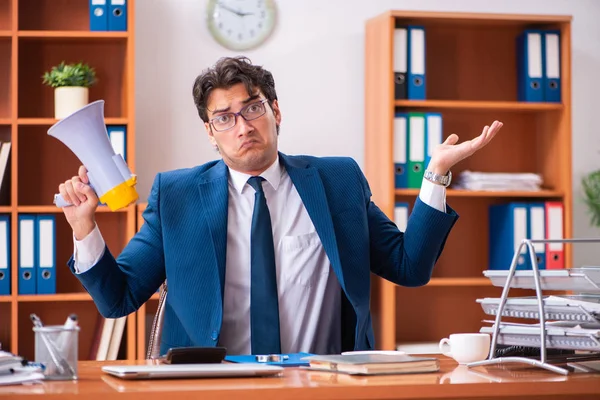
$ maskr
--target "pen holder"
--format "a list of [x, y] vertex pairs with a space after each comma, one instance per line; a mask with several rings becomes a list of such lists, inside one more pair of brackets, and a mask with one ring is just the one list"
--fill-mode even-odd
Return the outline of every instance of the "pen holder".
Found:
[[66, 328], [63, 326], [45, 326], [43, 327], [34, 327], [35, 337], [35, 361], [44, 365], [45, 367], [44, 371], [45, 379], [50, 380], [77, 380], [78, 340], [79, 327]]

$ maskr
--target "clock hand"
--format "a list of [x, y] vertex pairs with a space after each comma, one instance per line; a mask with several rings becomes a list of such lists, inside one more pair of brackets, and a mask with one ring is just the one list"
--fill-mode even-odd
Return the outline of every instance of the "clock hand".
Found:
[[250, 12], [245, 12], [237, 11], [234, 9], [224, 4], [219, 2], [218, 5], [224, 9], [233, 13], [237, 15], [242, 17], [247, 16], [255, 14]]
[[218, 5], [222, 8], [235, 14], [239, 16], [243, 17], [245, 14], [235, 10], [236, 9], [231, 8], [228, 6], [219, 2]]

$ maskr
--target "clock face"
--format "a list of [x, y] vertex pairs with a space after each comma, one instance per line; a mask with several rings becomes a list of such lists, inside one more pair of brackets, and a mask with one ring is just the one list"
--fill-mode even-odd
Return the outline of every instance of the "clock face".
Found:
[[245, 50], [253, 48], [264, 42], [272, 32], [275, 26], [276, 18], [276, 13], [275, 0], [209, 0], [207, 11], [207, 20], [209, 29], [214, 38], [222, 45], [227, 48], [233, 50]]

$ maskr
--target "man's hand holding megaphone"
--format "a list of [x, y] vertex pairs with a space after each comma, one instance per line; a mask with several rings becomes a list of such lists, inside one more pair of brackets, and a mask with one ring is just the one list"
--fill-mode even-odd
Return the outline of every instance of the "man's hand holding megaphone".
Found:
[[98, 206], [99, 199], [94, 191], [89, 184], [89, 180], [86, 168], [82, 165], [79, 169], [78, 174], [67, 180], [59, 185], [59, 190], [60, 194], [64, 200], [72, 204], [72, 206], [64, 207], [62, 209], [68, 222], [73, 230], [76, 240], [81, 240], [94, 230], [96, 225], [95, 218], [95, 212]]

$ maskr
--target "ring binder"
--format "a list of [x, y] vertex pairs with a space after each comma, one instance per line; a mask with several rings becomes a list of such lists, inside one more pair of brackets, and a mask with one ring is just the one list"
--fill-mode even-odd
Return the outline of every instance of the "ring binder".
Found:
[[[580, 239], [523, 239], [514, 253], [510, 268], [508, 272], [496, 313], [493, 329], [491, 345], [488, 359], [467, 364], [469, 368], [479, 366], [512, 363], [525, 363], [567, 376], [570, 370], [550, 363], [547, 355], [548, 330], [554, 328], [554, 324], [549, 328], [546, 322], [548, 314], [545, 308], [545, 302], [542, 296], [542, 286], [540, 274], [533, 244], [545, 243], [600, 243], [600, 238], [582, 238]], [[502, 316], [507, 316], [506, 309], [508, 298], [508, 293], [515, 277], [517, 262], [523, 247], [527, 247], [531, 261], [532, 271], [519, 271], [521, 275], [526, 272], [527, 276], [526, 282], [521, 282], [520, 287], [534, 288], [536, 292], [537, 308], [537, 316], [539, 320], [540, 333], [539, 338], [540, 355], [539, 359], [523, 357], [498, 357], [496, 350], [500, 333]], [[591, 277], [584, 272], [585, 268], [577, 268], [575, 274], [568, 270], [562, 271], [545, 271], [545, 273], [560, 277], [564, 276], [578, 278], [586, 285], [586, 289], [594, 289], [595, 292], [600, 293], [600, 281], [595, 281], [596, 276]], [[600, 349], [600, 341], [591, 335], [586, 337]], [[552, 283], [543, 282], [547, 290], [550, 285], [554, 291], [561, 288], [552, 287]], [[564, 342], [551, 337], [557, 341], [556, 345], [560, 347]], [[590, 359], [590, 354], [582, 354], [581, 358]], [[590, 270], [596, 275], [600, 271], [596, 268]], [[570, 359], [577, 359], [577, 355], [572, 355]], [[536, 340], [529, 345], [537, 345]], [[570, 290], [566, 287], [561, 290]], [[533, 279], [533, 285], [530, 284]]]

